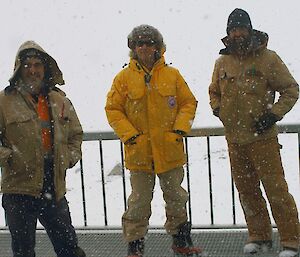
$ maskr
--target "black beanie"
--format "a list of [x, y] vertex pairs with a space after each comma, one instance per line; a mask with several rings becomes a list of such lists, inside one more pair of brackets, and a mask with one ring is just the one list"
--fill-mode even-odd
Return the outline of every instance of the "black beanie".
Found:
[[227, 34], [229, 34], [230, 30], [236, 27], [245, 27], [250, 31], [252, 30], [252, 26], [250, 18], [248, 13], [242, 9], [236, 8], [236, 9], [232, 11], [228, 18], [227, 27], [226, 32], [227, 30]]

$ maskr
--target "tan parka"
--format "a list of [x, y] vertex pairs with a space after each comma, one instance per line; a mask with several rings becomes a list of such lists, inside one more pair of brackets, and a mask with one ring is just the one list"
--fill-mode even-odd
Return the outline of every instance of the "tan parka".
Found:
[[[258, 118], [264, 114], [270, 112], [276, 115], [281, 119], [294, 105], [298, 98], [298, 85], [279, 56], [273, 51], [266, 49], [268, 38], [265, 33], [253, 30], [254, 44], [252, 51], [245, 58], [240, 58], [236, 55], [232, 54], [225, 49], [221, 50], [222, 56], [216, 61], [210, 86], [209, 85], [210, 104], [213, 110], [220, 108], [219, 116], [224, 125], [226, 138], [229, 143], [247, 144], [259, 140], [274, 137], [278, 135], [276, 125], [258, 136], [255, 132], [254, 125]], [[275, 92], [279, 92], [279, 98], [275, 103]], [[226, 45], [228, 38], [224, 38], [223, 41]]]
[[183, 165], [186, 161], [183, 146], [182, 136], [174, 133], [174, 130], [180, 130], [187, 133], [190, 131], [195, 114], [197, 102], [183, 78], [177, 69], [171, 67], [165, 64], [164, 58], [162, 56], [155, 64], [150, 74], [151, 79], [147, 86], [145, 80], [145, 71], [135, 59], [130, 59], [130, 64], [115, 77], [112, 87], [107, 97], [107, 101], [105, 109], [109, 123], [123, 143], [134, 136], [139, 135], [133, 144], [125, 144], [125, 159], [126, 167], [132, 171], [143, 171], [161, 173]]
[[74, 108], [64, 92], [55, 87], [55, 84], [64, 84], [62, 74], [53, 58], [49, 55], [33, 41], [27, 41], [20, 49], [17, 55], [14, 74], [10, 80], [11, 85], [3, 91], [0, 92], [0, 136], [2, 144], [0, 147], [0, 165], [2, 170], [1, 189], [2, 193], [25, 194], [39, 197], [43, 186], [44, 168], [44, 162], [41, 132], [41, 122], [38, 117], [35, 103], [29, 100], [28, 94], [19, 86], [18, 77], [18, 71], [20, 67], [19, 55], [23, 50], [33, 48], [42, 52], [47, 56], [53, 79], [50, 84], [50, 88], [48, 96], [50, 107], [51, 116], [53, 120], [54, 132], [53, 144], [54, 156], [54, 182], [57, 201], [64, 196], [66, 189], [66, 183], [65, 178], [67, 169], [75, 165], [81, 157], [82, 129]]

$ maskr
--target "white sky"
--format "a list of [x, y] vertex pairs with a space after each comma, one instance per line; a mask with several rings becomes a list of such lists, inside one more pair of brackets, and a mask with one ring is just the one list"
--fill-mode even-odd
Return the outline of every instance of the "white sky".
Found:
[[[50, 0], [46, 1], [30, 0], [1, 0], [0, 9], [1, 38], [0, 57], [0, 90], [6, 86], [11, 75], [16, 52], [21, 43], [27, 40], [34, 40], [38, 43], [56, 59], [64, 75], [66, 86], [63, 87], [74, 104], [85, 131], [111, 130], [106, 120], [104, 109], [107, 93], [114, 77], [122, 68], [123, 64], [128, 62], [127, 36], [133, 27], [145, 23], [155, 26], [161, 31], [167, 44], [166, 61], [179, 69], [199, 101], [198, 109], [194, 127], [220, 126], [219, 121], [213, 117], [210, 110], [207, 90], [210, 82], [213, 66], [219, 50], [223, 46], [220, 40], [225, 34], [227, 18], [231, 11], [237, 7], [245, 9], [250, 15], [254, 28], [267, 32], [270, 36], [269, 48], [276, 51], [285, 62], [296, 79], [300, 81], [300, 56], [298, 44], [297, 31], [300, 26], [299, 5], [298, 1], [294, 0], [283, 1], [279, 0], [242, 0], [237, 1], [211, 0], [207, 1], [195, 0], [113, 0], [109, 1], [97, 0]], [[300, 108], [297, 104], [293, 111], [289, 113], [283, 121], [285, 123], [294, 123], [299, 119], [296, 115]]]

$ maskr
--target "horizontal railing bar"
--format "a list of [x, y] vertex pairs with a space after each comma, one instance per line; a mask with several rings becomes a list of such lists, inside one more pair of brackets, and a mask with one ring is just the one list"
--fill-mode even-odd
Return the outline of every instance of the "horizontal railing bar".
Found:
[[[224, 136], [224, 128], [222, 127], [205, 127], [203, 128], [196, 128], [192, 129], [190, 133], [186, 136], [189, 137], [197, 137], [218, 136]], [[118, 139], [118, 137], [114, 132], [110, 131], [106, 131], [104, 132], [85, 132], [84, 135], [83, 139], [84, 141], [105, 140], [114, 140]], [[300, 133], [300, 125], [298, 124], [281, 124], [283, 125], [278, 125], [278, 129], [279, 133]]]

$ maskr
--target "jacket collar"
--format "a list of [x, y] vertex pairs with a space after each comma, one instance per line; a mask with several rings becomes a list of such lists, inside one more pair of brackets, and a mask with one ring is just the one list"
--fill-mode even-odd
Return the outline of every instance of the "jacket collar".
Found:
[[[249, 52], [248, 51], [249, 54], [255, 52], [256, 52], [267, 47], [268, 40], [268, 36], [267, 33], [260, 31], [256, 30], [252, 30], [251, 42]], [[225, 46], [225, 48], [220, 50], [219, 54], [224, 55], [232, 55], [234, 54], [232, 50], [230, 45], [230, 41], [229, 36], [227, 36], [221, 39], [221, 40]]]
[[147, 73], [152, 74], [154, 71], [159, 69], [165, 66], [165, 59], [162, 55], [162, 57], [156, 61], [151, 71], [148, 71], [146, 67], [142, 66], [137, 60], [132, 58], [130, 59], [129, 68], [139, 72], [145, 71], [143, 72]]

